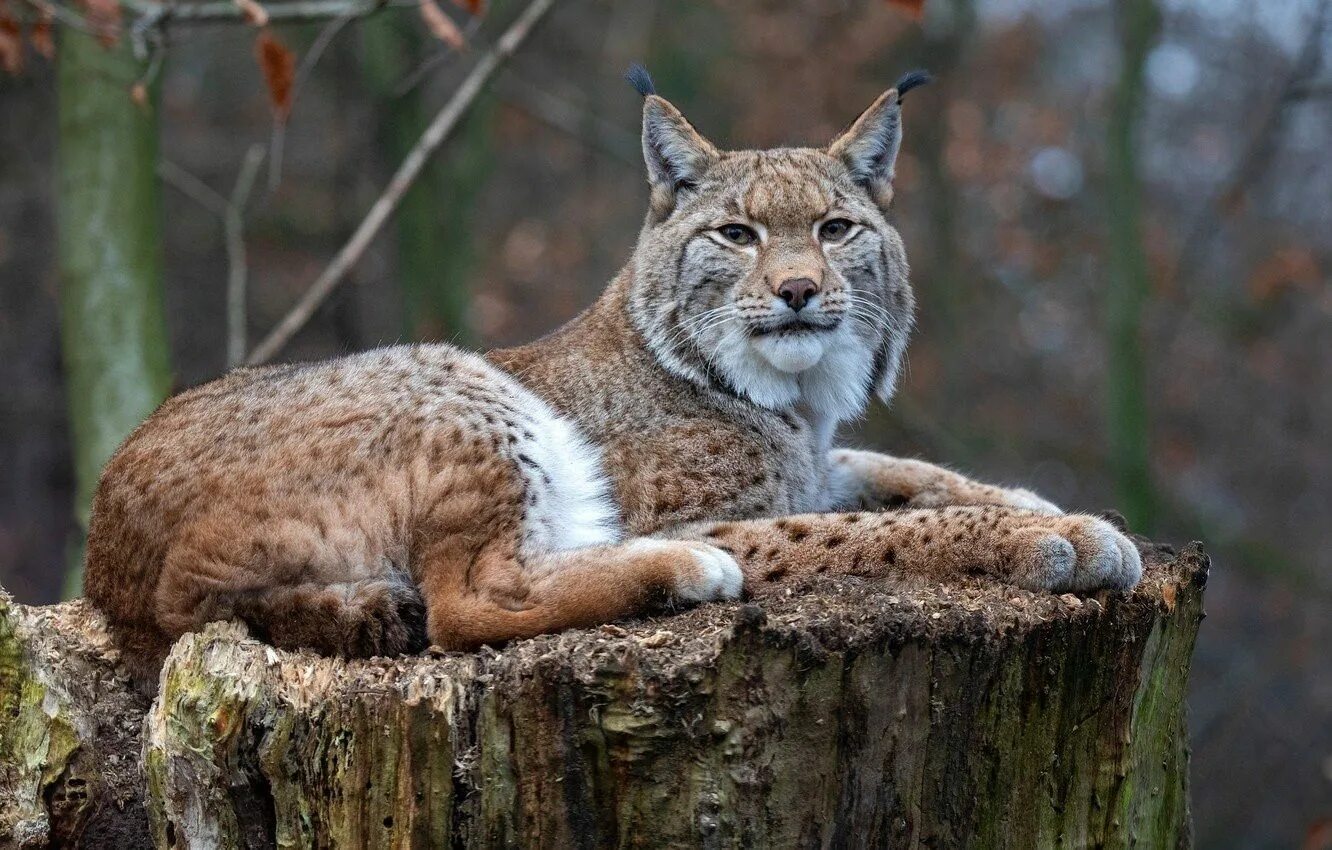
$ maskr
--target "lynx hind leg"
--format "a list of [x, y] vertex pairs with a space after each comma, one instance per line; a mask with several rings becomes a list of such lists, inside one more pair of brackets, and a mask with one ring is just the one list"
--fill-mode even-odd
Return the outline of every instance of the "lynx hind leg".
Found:
[[372, 579], [329, 584], [309, 583], [207, 593], [189, 612], [163, 618], [164, 625], [176, 634], [199, 629], [208, 622], [238, 619], [245, 623], [252, 635], [278, 648], [294, 650], [308, 649], [324, 655], [352, 658], [399, 655], [418, 652], [426, 648], [424, 604], [416, 587], [402, 579]]
[[327, 585], [309, 584], [276, 587], [257, 592], [237, 593], [219, 601], [249, 626], [255, 636], [280, 648], [313, 650], [321, 654], [352, 658], [398, 655], [423, 651], [426, 646], [424, 602], [415, 586], [403, 579], [373, 579]]
[[400, 654], [423, 650], [425, 616], [421, 596], [408, 577], [380, 559], [363, 558], [370, 564], [351, 568], [300, 524], [247, 526], [218, 519], [197, 525], [168, 551], [154, 601], [159, 625], [171, 639], [211, 622], [240, 619], [253, 635], [283, 649], [309, 649], [322, 654], [355, 658]]
[[979, 482], [940, 466], [918, 460], [888, 456], [875, 452], [836, 448], [830, 455], [836, 480], [847, 496], [845, 504], [856, 505], [865, 510], [908, 507], [917, 508], [937, 508], [952, 505], [992, 505], [1029, 510], [1039, 513], [1062, 515], [1064, 511], [1027, 489], [1000, 487]]
[[1103, 588], [1124, 589], [1134, 586], [1141, 577], [1141, 559], [1134, 545], [1105, 520], [1081, 515], [1052, 516], [1019, 509], [974, 506], [908, 510], [886, 513], [808, 514], [775, 519], [728, 522], [698, 529], [693, 532], [733, 554], [740, 561], [749, 591], [760, 595], [789, 577], [820, 573], [866, 576], [916, 576], [945, 580], [967, 575], [986, 575], [1030, 589], [1063, 592]]

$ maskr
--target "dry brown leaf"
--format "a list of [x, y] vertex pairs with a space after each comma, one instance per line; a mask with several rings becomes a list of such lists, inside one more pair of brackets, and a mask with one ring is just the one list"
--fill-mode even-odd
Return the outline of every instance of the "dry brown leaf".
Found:
[[28, 32], [28, 39], [34, 50], [48, 60], [54, 59], [55, 49], [52, 25], [52, 14], [50, 9], [44, 9], [38, 19], [33, 23]]
[[1161, 596], [1167, 612], [1173, 612], [1176, 606], [1177, 590], [1177, 586], [1172, 583], [1166, 583], [1161, 588]]
[[1321, 817], [1316, 819], [1306, 828], [1304, 841], [1301, 845], [1301, 850], [1327, 850], [1332, 847], [1332, 818]]
[[267, 30], [262, 30], [257, 37], [255, 44], [255, 53], [256, 59], [264, 75], [274, 113], [279, 121], [285, 121], [290, 112], [292, 104], [292, 94], [295, 72], [295, 55]]
[[464, 9], [472, 16], [478, 16], [484, 13], [485, 9], [485, 0], [454, 0], [454, 4]]
[[925, 0], [887, 0], [889, 5], [896, 8], [913, 19], [918, 21], [923, 19]]
[[145, 112], [149, 111], [149, 100], [147, 86], [142, 80], [134, 83], [130, 90], [130, 96], [133, 103]]
[[6, 5], [0, 4], [0, 68], [12, 75], [17, 75], [22, 71], [24, 62], [24, 52], [21, 31], [17, 21], [9, 15]]
[[671, 631], [660, 630], [640, 641], [642, 646], [650, 648], [656, 648], [664, 646], [670, 643], [675, 639], [675, 635]]
[[269, 15], [266, 9], [255, 0], [234, 0], [244, 19], [249, 24], [258, 27], [265, 27], [269, 21]]
[[462, 32], [449, 16], [442, 11], [433, 0], [419, 0], [418, 6], [422, 20], [433, 35], [456, 50], [461, 50], [465, 48], [465, 39]]
[[1303, 246], [1288, 246], [1279, 248], [1255, 267], [1245, 284], [1251, 297], [1258, 303], [1267, 302], [1290, 291], [1304, 290], [1312, 294], [1318, 291], [1324, 278], [1318, 259], [1310, 248]]
[[121, 33], [122, 12], [119, 0], [81, 0], [87, 22], [91, 31], [104, 47], [110, 47], [118, 41]]

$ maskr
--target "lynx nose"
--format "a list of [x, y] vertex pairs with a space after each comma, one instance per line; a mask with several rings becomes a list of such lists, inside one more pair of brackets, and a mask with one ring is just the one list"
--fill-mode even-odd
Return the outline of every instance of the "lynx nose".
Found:
[[778, 288], [777, 293], [795, 312], [801, 310], [812, 297], [819, 292], [819, 287], [812, 279], [803, 277], [785, 280]]

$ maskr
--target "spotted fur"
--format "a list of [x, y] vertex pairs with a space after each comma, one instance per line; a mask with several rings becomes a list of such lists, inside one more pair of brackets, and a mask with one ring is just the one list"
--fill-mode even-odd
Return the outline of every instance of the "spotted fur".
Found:
[[169, 400], [131, 435], [105, 468], [94, 502], [87, 558], [87, 591], [137, 658], [156, 662], [174, 638], [211, 620], [238, 617], [273, 644], [351, 656], [400, 653], [433, 644], [463, 648], [624, 617], [663, 601], [698, 602], [761, 591], [800, 569], [948, 577], [977, 572], [1030, 587], [1058, 590], [1132, 586], [1141, 572], [1137, 551], [1114, 528], [1089, 516], [1067, 515], [1027, 491], [992, 487], [929, 464], [833, 447], [837, 426], [861, 413], [872, 397], [891, 398], [914, 317], [903, 242], [886, 218], [901, 127], [899, 91], [890, 89], [829, 147], [725, 153], [704, 139], [670, 103], [654, 93], [644, 72], [644, 154], [652, 197], [633, 257], [592, 308], [541, 341], [479, 357], [442, 344], [387, 348], [323, 363], [242, 369]]

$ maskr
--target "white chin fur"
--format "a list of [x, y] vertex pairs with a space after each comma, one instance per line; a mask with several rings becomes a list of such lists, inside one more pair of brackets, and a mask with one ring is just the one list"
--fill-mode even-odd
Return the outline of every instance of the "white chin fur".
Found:
[[774, 334], [753, 339], [752, 344], [756, 352], [773, 367], [788, 374], [796, 374], [810, 369], [822, 359], [825, 349], [824, 341], [820, 335], [812, 333], [800, 333], [796, 334]]

